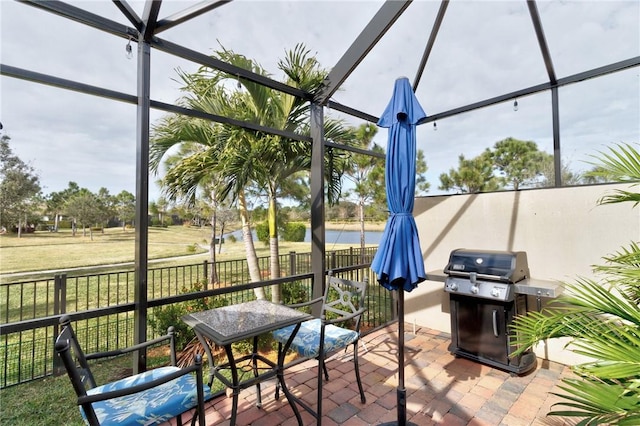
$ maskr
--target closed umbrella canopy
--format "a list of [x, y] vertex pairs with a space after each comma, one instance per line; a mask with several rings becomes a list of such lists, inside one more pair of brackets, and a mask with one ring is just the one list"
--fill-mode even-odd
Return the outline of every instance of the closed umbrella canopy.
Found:
[[416, 124], [426, 115], [416, 98], [408, 79], [403, 77], [396, 80], [392, 98], [378, 122], [378, 126], [389, 128], [385, 170], [385, 178], [387, 201], [390, 214], [378, 249], [372, 263], [372, 269], [378, 276], [378, 280], [381, 285], [390, 290], [404, 289], [406, 291], [412, 291], [418, 283], [426, 279], [420, 244], [415, 221], [412, 214], [414, 204], [416, 168]]
[[371, 265], [372, 270], [377, 274], [379, 283], [389, 290], [398, 290], [398, 368], [399, 376], [397, 392], [397, 422], [385, 423], [385, 426], [395, 425], [406, 426], [406, 391], [404, 384], [404, 291], [412, 291], [418, 283], [426, 279], [417, 229], [413, 215], [416, 169], [416, 124], [426, 115], [417, 100], [408, 79], [403, 77], [396, 80], [393, 95], [389, 104], [379, 120], [378, 126], [389, 128], [385, 170], [386, 195], [390, 214], [378, 249]]

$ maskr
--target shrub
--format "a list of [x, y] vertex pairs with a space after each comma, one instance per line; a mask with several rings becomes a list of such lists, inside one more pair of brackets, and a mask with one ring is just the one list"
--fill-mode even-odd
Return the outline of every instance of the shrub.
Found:
[[[155, 308], [154, 307], [152, 314], [149, 319], [149, 323], [156, 334], [165, 334], [169, 326], [173, 326], [176, 333], [176, 346], [178, 350], [183, 348], [196, 336], [191, 327], [184, 323], [180, 318], [189, 312], [197, 312], [228, 305], [227, 300], [219, 296], [215, 297], [205, 297]], [[183, 294], [197, 292], [202, 290], [203, 286], [203, 282], [198, 282], [189, 288], [185, 287], [181, 289]]]
[[256, 232], [256, 235], [259, 241], [263, 242], [264, 244], [268, 244], [269, 242], [269, 230], [268, 223], [266, 222], [262, 222], [257, 224], [256, 224], [255, 228]]
[[283, 231], [283, 238], [285, 241], [296, 242], [303, 242], [306, 234], [306, 224], [299, 222], [290, 222], [286, 223]]
[[286, 305], [301, 303], [305, 302], [311, 299], [310, 290], [309, 286], [299, 281], [295, 281], [282, 285], [282, 299]]

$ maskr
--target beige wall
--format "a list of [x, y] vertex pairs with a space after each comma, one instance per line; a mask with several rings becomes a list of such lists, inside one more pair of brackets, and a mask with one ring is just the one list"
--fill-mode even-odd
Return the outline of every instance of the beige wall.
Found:
[[[536, 279], [571, 282], [578, 276], [593, 277], [591, 265], [602, 264], [602, 257], [634, 242], [640, 241], [640, 210], [629, 203], [598, 206], [596, 201], [605, 194], [616, 189], [628, 189], [628, 185], [617, 184], [570, 188], [540, 189], [482, 194], [424, 197], [415, 199], [414, 214], [419, 232], [426, 271], [442, 271], [452, 250], [458, 248], [497, 250], [521, 250], [527, 253], [531, 276]], [[450, 333], [449, 300], [441, 282], [427, 281], [405, 296], [405, 321]], [[561, 349], [565, 342], [549, 342], [535, 349], [538, 356], [567, 364], [575, 362], [573, 354]], [[530, 308], [535, 309], [535, 301], [531, 301]]]

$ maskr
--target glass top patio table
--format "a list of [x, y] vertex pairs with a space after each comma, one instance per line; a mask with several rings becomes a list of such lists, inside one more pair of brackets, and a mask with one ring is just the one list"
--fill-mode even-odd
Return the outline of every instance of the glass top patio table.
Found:
[[185, 315], [182, 319], [186, 323], [218, 345], [223, 346], [284, 327], [302, 322], [314, 318], [310, 314], [299, 311], [289, 307], [264, 300], [256, 300]]
[[[240, 390], [255, 385], [257, 389], [257, 406], [262, 407], [260, 383], [269, 378], [276, 376], [301, 426], [302, 420], [295, 404], [296, 398], [288, 390], [284, 382], [284, 356], [302, 322], [313, 319], [312, 315], [289, 307], [264, 300], [256, 300], [185, 315], [181, 319], [194, 329], [207, 354], [210, 367], [210, 376], [209, 385], [212, 385], [214, 377], [218, 379], [233, 391], [232, 411], [230, 424], [235, 426], [238, 409], [238, 398]], [[258, 335], [296, 324], [294, 332], [285, 346], [278, 353], [277, 364], [258, 353]], [[236, 358], [233, 353], [232, 343], [253, 338], [253, 352]], [[228, 362], [216, 365], [211, 349], [205, 337], [217, 345], [224, 347]], [[237, 365], [249, 361], [253, 374], [250, 379], [242, 379], [239, 374], [244, 370]], [[231, 370], [231, 381], [220, 372], [226, 369]], [[258, 361], [269, 368], [258, 368]]]

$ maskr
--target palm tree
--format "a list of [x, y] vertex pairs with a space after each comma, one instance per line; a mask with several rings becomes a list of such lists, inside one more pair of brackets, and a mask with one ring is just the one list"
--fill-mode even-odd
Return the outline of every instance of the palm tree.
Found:
[[[166, 152], [174, 146], [185, 143], [199, 144], [202, 149], [194, 150], [182, 162], [174, 163], [167, 174], [181, 193], [192, 193], [203, 181], [211, 179], [212, 173], [216, 173], [224, 184], [218, 194], [223, 198], [230, 194], [237, 200], [243, 226], [243, 238], [246, 247], [251, 279], [256, 282], [261, 279], [251, 233], [245, 192], [250, 186], [263, 192], [268, 198], [268, 217], [270, 241], [270, 273], [273, 278], [280, 277], [277, 218], [277, 200], [282, 184], [301, 171], [310, 170], [310, 145], [306, 142], [245, 129], [229, 124], [215, 124], [199, 119], [168, 116], [155, 128], [151, 154], [151, 166], [156, 170]], [[250, 81], [240, 80], [219, 71], [203, 67], [194, 74], [179, 73], [188, 94], [180, 102], [187, 107], [205, 112], [300, 134], [309, 134], [309, 102]], [[308, 92], [315, 90], [323, 80], [327, 73], [319, 68], [317, 61], [302, 45], [297, 45], [278, 66], [288, 78], [284, 82]], [[216, 53], [218, 59], [266, 76], [266, 71], [254, 61], [224, 48]], [[349, 133], [337, 120], [325, 120], [325, 136], [336, 140], [350, 142]], [[272, 290], [272, 301], [280, 302], [279, 287]], [[331, 191], [340, 190], [340, 186], [330, 182]]]
[[[545, 339], [568, 336], [571, 340], [569, 348], [574, 352], [592, 358], [589, 362], [572, 366], [579, 379], [565, 379], [562, 389], [567, 394], [559, 395], [565, 400], [556, 404], [570, 409], [551, 411], [549, 415], [581, 417], [580, 425], [608, 424], [627, 425], [640, 425], [640, 355], [640, 245], [633, 241], [629, 246], [603, 258], [606, 264], [595, 268], [595, 272], [603, 278], [599, 281], [583, 278], [566, 285], [566, 292], [551, 305], [540, 312], [532, 312], [516, 319], [514, 326], [517, 334], [516, 342], [524, 349]], [[594, 172], [621, 182], [630, 182], [630, 189], [636, 187], [640, 178], [640, 154], [632, 145], [622, 144], [598, 156], [600, 163]], [[599, 204], [616, 203], [630, 201], [636, 206], [640, 200], [640, 194], [631, 190], [618, 190], [601, 198]]]
[[[361, 257], [362, 262], [364, 263], [365, 236], [365, 206], [367, 202], [374, 198], [377, 192], [384, 190], [384, 175], [379, 173], [372, 173], [376, 167], [380, 168], [383, 167], [384, 161], [372, 156], [354, 153], [351, 158], [350, 164], [344, 175], [353, 183], [354, 187], [353, 192], [357, 198], [358, 211], [360, 226], [360, 235]], [[354, 130], [356, 136], [357, 146], [362, 149], [369, 149], [382, 154], [383, 150], [380, 146], [372, 141], [378, 130], [375, 125], [368, 123], [360, 126]], [[378, 180], [372, 178], [372, 176], [379, 178]]]

